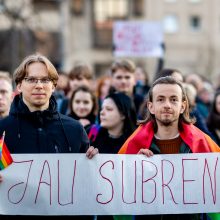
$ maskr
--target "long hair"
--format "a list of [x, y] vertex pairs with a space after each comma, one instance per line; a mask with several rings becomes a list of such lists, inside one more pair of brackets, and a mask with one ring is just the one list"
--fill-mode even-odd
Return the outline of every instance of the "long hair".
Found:
[[105, 99], [109, 98], [113, 100], [117, 107], [120, 113], [125, 117], [124, 121], [123, 132], [124, 135], [129, 136], [136, 128], [137, 120], [135, 106], [133, 102], [130, 97], [125, 94], [121, 92], [116, 92], [108, 95]]
[[92, 109], [89, 115], [92, 114], [92, 115], [96, 115], [97, 111], [97, 100], [95, 95], [89, 87], [82, 85], [84, 86], [80, 86], [75, 90], [74, 90], [69, 101], [70, 115], [74, 115], [75, 114], [73, 110], [72, 103], [74, 99], [77, 92], [81, 91], [85, 93], [89, 93], [91, 96], [92, 102], [93, 106], [92, 104]]
[[[181, 88], [182, 94], [182, 101], [185, 102], [186, 102], [186, 107], [184, 111], [180, 116], [179, 119], [179, 129], [181, 129], [181, 124], [180, 122], [184, 122], [188, 124], [194, 123], [194, 120], [190, 118], [189, 109], [189, 104], [187, 96], [184, 88], [183, 87], [182, 83], [170, 76], [165, 76], [167, 77], [162, 77], [156, 80], [152, 85], [148, 93], [147, 100], [147, 102], [153, 102], [153, 89], [156, 85], [160, 84], [171, 85], [177, 85]], [[155, 116], [151, 114], [148, 108], [147, 107], [146, 117], [144, 120], [140, 121], [139, 120], [139, 124], [144, 124], [150, 121], [153, 121], [155, 130], [157, 130], [157, 126], [155, 118]]]

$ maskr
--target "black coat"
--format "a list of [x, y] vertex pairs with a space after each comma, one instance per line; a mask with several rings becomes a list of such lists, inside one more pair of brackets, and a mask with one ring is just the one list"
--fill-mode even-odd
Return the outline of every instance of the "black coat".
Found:
[[[117, 138], [114, 138], [109, 135], [107, 129], [100, 127], [100, 128], [98, 131], [97, 137], [96, 137], [92, 140], [90, 140], [90, 144], [95, 147], [98, 148], [99, 152], [99, 153], [112, 154], [117, 154], [120, 149], [128, 137], [129, 136], [123, 135]], [[93, 129], [93, 127], [90, 128]], [[98, 126], [97, 127], [98, 129]]]
[[10, 111], [9, 116], [5, 118], [0, 121], [0, 137], [5, 130], [5, 142], [8, 148], [11, 153], [70, 153], [78, 153], [85, 152], [89, 145], [89, 141], [87, 137], [86, 133], [82, 125], [77, 121], [67, 116], [65, 116], [57, 112], [57, 108], [55, 98], [52, 96], [50, 100], [49, 108], [44, 111], [40, 111], [30, 112], [28, 108], [24, 103], [21, 96], [17, 95], [12, 103]]

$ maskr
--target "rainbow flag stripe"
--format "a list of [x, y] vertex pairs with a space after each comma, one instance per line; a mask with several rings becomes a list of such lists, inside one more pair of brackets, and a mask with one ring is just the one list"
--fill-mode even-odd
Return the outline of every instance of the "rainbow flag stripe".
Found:
[[0, 143], [0, 158], [1, 160], [2, 152], [3, 140], [1, 138]]
[[0, 170], [2, 170], [9, 166], [13, 161], [13, 160], [7, 147], [5, 143], [0, 143], [1, 148], [2, 148], [1, 152], [0, 163]]
[[208, 216], [210, 220], [220, 220], [220, 213], [209, 213]]

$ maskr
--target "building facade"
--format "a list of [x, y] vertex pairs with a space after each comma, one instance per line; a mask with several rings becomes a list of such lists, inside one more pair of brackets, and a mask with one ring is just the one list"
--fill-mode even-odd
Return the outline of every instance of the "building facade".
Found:
[[212, 0], [19, 0], [15, 1], [11, 0], [4, 0], [0, 2], [0, 44], [3, 49], [0, 53], [1, 61], [0, 68], [11, 72], [25, 55], [37, 51], [42, 53], [49, 57], [54, 63], [57, 68], [68, 72], [76, 62], [82, 60], [87, 62], [92, 66], [96, 76], [103, 74], [107, 71], [109, 66], [114, 59], [113, 54], [112, 35], [113, 23], [118, 20], [135, 21], [158, 21], [162, 23], [164, 32], [164, 43], [165, 51], [163, 59], [159, 59], [154, 57], [131, 57], [136, 63], [144, 66], [150, 75], [151, 80], [161, 66], [180, 69], [184, 74], [195, 73], [200, 74], [213, 81], [220, 72], [220, 63], [218, 60], [220, 53], [220, 1]]

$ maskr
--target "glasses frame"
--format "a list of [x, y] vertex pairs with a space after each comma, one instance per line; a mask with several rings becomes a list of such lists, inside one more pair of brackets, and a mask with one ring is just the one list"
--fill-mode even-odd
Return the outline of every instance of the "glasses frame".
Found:
[[53, 81], [51, 79], [47, 77], [48, 78], [40, 78], [42, 79], [31, 77], [26, 77], [25, 76], [24, 81], [28, 83], [28, 84], [35, 85], [39, 82], [44, 85], [46, 85], [50, 83], [51, 82]]

